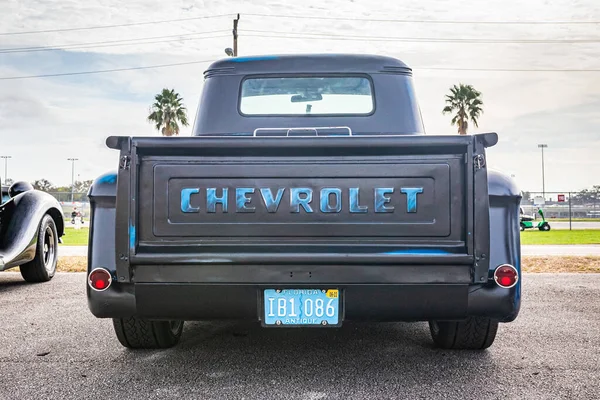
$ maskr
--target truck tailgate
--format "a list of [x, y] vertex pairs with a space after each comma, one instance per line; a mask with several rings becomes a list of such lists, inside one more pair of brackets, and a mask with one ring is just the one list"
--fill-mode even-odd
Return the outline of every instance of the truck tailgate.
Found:
[[475, 270], [487, 271], [486, 256], [489, 231], [489, 222], [484, 148], [495, 143], [496, 134], [468, 136], [292, 137], [275, 138], [243, 137], [146, 138], [113, 137], [108, 139], [108, 146], [122, 150], [118, 177], [116, 246], [118, 266], [133, 264], [272, 263], [431, 263], [432, 257], [436, 263], [472, 264]]

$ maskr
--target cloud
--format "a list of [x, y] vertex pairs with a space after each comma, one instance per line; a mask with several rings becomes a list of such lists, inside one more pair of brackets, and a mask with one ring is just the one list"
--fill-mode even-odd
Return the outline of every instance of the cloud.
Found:
[[[490, 164], [517, 175], [525, 188], [541, 187], [538, 142], [548, 142], [548, 184], [557, 188], [581, 188], [597, 183], [600, 173], [593, 149], [600, 135], [599, 106], [600, 79], [593, 73], [530, 73], [443, 71], [421, 70], [417, 67], [530, 68], [599, 68], [600, 50], [596, 45], [494, 45], [289, 39], [278, 33], [273, 38], [255, 37], [249, 30], [257, 30], [390, 37], [426, 37], [547, 38], [594, 37], [596, 26], [526, 26], [404, 24], [392, 23], [251, 17], [246, 13], [262, 13], [415, 19], [474, 20], [561, 20], [600, 19], [600, 3], [585, 3], [507, 0], [439, 2], [383, 2], [375, 11], [368, 0], [334, 0], [324, 3], [318, 0], [272, 2], [264, 1], [175, 0], [168, 2], [156, 0], [106, 1], [95, 3], [65, 0], [58, 3], [48, 0], [6, 0], [0, 15], [1, 30], [6, 32], [117, 24], [229, 13], [230, 17], [104, 29], [25, 35], [2, 36], [2, 48], [56, 45], [137, 38], [231, 29], [231, 17], [240, 11], [240, 54], [331, 52], [373, 53], [395, 56], [415, 67], [415, 84], [427, 130], [431, 134], [455, 134], [447, 116], [442, 116], [443, 97], [450, 86], [461, 81], [471, 83], [483, 93], [485, 109], [478, 132], [498, 131], [501, 142], [490, 151]], [[92, 178], [116, 166], [117, 153], [103, 145], [108, 135], [157, 135], [145, 118], [154, 94], [164, 87], [174, 88], [183, 96], [192, 123], [203, 83], [203, 72], [207, 64], [170, 68], [54, 78], [0, 81], [0, 152], [11, 155], [9, 174], [14, 178], [32, 180], [45, 177], [57, 184], [70, 183], [70, 164], [65, 158], [78, 157], [77, 172], [84, 178]], [[221, 58], [225, 47], [231, 46], [231, 37], [143, 45], [102, 47], [77, 50], [0, 54], [0, 77], [130, 67]], [[182, 130], [183, 135], [190, 135], [190, 127]]]

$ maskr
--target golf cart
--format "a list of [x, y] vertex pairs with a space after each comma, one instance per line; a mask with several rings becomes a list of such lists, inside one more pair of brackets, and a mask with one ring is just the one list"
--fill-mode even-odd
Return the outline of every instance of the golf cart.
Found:
[[545, 219], [542, 209], [538, 209], [538, 213], [543, 219], [535, 224], [535, 217], [531, 215], [525, 215], [524, 211], [522, 207], [520, 207], [520, 230], [523, 231], [526, 229], [531, 229], [537, 227], [541, 231], [549, 231], [551, 228], [549, 224]]

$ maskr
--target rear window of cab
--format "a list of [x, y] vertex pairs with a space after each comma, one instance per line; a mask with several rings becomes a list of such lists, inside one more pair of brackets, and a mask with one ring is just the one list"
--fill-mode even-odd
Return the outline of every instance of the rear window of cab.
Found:
[[374, 110], [375, 105], [371, 80], [364, 76], [290, 76], [286, 77], [265, 77], [247, 78], [242, 81], [239, 105], [239, 110], [242, 115], [251, 116], [266, 115], [279, 116], [283, 115], [294, 116], [325, 115], [370, 115]]

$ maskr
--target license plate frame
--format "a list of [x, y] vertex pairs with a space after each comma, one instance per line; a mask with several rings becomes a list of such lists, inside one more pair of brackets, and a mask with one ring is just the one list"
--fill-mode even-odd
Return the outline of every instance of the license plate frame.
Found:
[[[267, 287], [259, 289], [259, 306], [261, 326], [267, 328], [332, 328], [341, 327], [344, 319], [344, 309], [343, 292], [341, 289], [334, 287], [321, 288], [315, 287], [305, 288], [307, 287], [280, 288]], [[282, 322], [281, 324], [272, 323], [268, 323], [272, 318], [267, 318], [266, 307], [265, 303], [268, 290], [279, 291], [292, 291], [296, 290], [301, 291], [311, 290], [313, 291], [317, 290], [326, 295], [331, 291], [335, 291], [337, 294], [337, 322], [324, 324], [322, 322], [314, 324], [312, 323], [303, 323], [295, 324]]]

